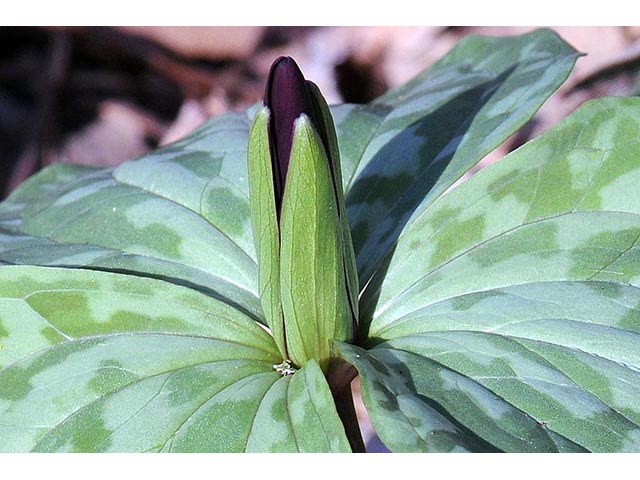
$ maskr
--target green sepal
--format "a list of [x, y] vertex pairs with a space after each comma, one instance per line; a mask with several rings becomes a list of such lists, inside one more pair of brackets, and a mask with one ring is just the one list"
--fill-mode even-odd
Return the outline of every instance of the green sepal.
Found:
[[250, 207], [254, 239], [258, 262], [258, 280], [260, 300], [267, 324], [270, 328], [277, 347], [285, 360], [287, 356], [283, 316], [280, 299], [280, 236], [276, 208], [272, 167], [270, 155], [268, 134], [269, 108], [263, 107], [256, 115], [249, 134], [248, 155], [248, 174], [250, 189]]
[[349, 223], [348, 221], [344, 196], [341, 162], [335, 125], [330, 109], [320, 90], [314, 82], [306, 81], [310, 92], [314, 97], [315, 103], [320, 109], [318, 117], [324, 124], [319, 126], [327, 135], [332, 176], [338, 207], [338, 213], [340, 218], [343, 256], [350, 306], [353, 317], [353, 331], [357, 333], [358, 303], [359, 286], [356, 261]]
[[285, 188], [280, 222], [281, 242], [280, 274], [282, 307], [284, 313], [288, 356], [296, 366], [304, 366], [309, 359], [316, 359], [323, 370], [327, 371], [330, 355], [330, 343], [332, 339], [351, 340], [353, 336], [353, 325], [346, 284], [342, 244], [342, 227], [339, 218], [334, 186], [327, 156], [321, 140], [306, 115], [302, 115], [295, 121], [295, 130]]

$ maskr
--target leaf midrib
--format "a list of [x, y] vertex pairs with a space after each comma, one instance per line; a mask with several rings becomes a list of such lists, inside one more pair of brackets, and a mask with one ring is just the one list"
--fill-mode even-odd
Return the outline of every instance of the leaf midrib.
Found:
[[[594, 284], [598, 285], [602, 284], [616, 286], [624, 285], [626, 287], [640, 291], [640, 287], [626, 283], [597, 280], [549, 280], [543, 281], [515, 283], [483, 289], [464, 292], [429, 303], [402, 315], [375, 332], [377, 337], [381, 337], [384, 332], [389, 332], [402, 325], [412, 321], [414, 319], [409, 317], [416, 316], [423, 312], [428, 310], [439, 304], [451, 301], [464, 296], [503, 290], [507, 288], [561, 283], [565, 284]], [[547, 300], [525, 297], [509, 291], [508, 295], [540, 303], [554, 303]], [[612, 299], [607, 299], [625, 309], [640, 312], [640, 307], [630, 306]], [[572, 320], [579, 321], [581, 320], [568, 317], [539, 317], [530, 320]], [[639, 333], [638, 331], [592, 322], [582, 322], [600, 326], [606, 326], [633, 333]], [[461, 329], [453, 330], [440, 330], [441, 332], [454, 331], [461, 331]], [[514, 322], [504, 324], [495, 328], [501, 328]], [[439, 315], [446, 315], [446, 312], [439, 312]], [[400, 338], [398, 337], [389, 337], [385, 339]], [[479, 332], [487, 332], [484, 330], [476, 330]], [[430, 333], [438, 330], [428, 330]]]
[[[221, 312], [213, 313], [207, 310], [194, 305], [187, 304], [177, 297], [173, 297], [168, 302], [163, 299], [159, 300], [165, 303], [176, 304], [200, 313], [204, 316], [213, 320], [217, 320], [221, 319], [226, 322], [230, 323], [244, 332], [250, 334], [253, 338], [262, 343], [267, 339], [261, 335], [266, 332], [260, 327], [258, 331], [248, 327], [239, 320], [230, 315], [226, 312]], [[70, 287], [68, 288], [62, 288], [40, 289], [32, 291], [23, 297], [15, 300], [22, 300], [30, 307], [33, 312], [39, 316], [55, 330], [68, 340], [74, 338], [62, 330], [58, 328], [48, 319], [30, 306], [28, 299], [34, 295], [41, 293], [76, 292], [80, 292], [88, 294], [105, 292], [99, 289], [84, 289], [77, 287]], [[137, 297], [150, 300], [155, 298], [155, 296], [140, 292], [122, 291], [111, 290], [106, 293], [122, 294], [126, 296]], [[170, 335], [174, 335], [192, 336], [195, 338], [208, 338], [216, 340], [228, 341], [222, 338], [204, 335], [192, 335], [186, 332], [182, 333], [156, 331], [148, 333], [158, 333]], [[221, 309], [234, 308], [227, 303], [220, 301], [223, 306]], [[270, 352], [254, 345], [251, 346], [268, 353]], [[205, 296], [208, 301], [214, 300], [207, 296]], [[256, 320], [247, 318], [246, 322]], [[131, 334], [135, 334], [139, 332], [125, 332]], [[75, 338], [89, 338], [92, 336], [84, 337], [85, 336]]]
[[[608, 210], [588, 211], [574, 211], [572, 210], [559, 213], [524, 222], [503, 231], [495, 235], [485, 239], [466, 248], [435, 267], [431, 270], [418, 278], [410, 285], [399, 292], [392, 298], [388, 300], [373, 313], [372, 319], [372, 323], [383, 315], [385, 311], [402, 297], [424, 280], [456, 260], [481, 247], [490, 242], [512, 233], [518, 229], [555, 219], [573, 215], [582, 216], [582, 215], [605, 214], [610, 213], [636, 217], [640, 219], [640, 213], [632, 212], [625, 212]], [[429, 304], [421, 306], [420, 308], [436, 303], [445, 299], [439, 299]], [[392, 319], [385, 322], [386, 325], [396, 320]], [[574, 250], [557, 248], [553, 251], [564, 250]], [[622, 284], [626, 284], [623, 282], [616, 282]], [[574, 281], [582, 281], [577, 279]], [[559, 281], [558, 279], [553, 281]]]
[[[592, 392], [587, 390], [562, 369], [546, 357], [530, 349], [519, 340], [524, 340], [536, 343], [544, 344], [566, 348], [570, 350], [579, 351], [628, 368], [627, 366], [606, 358], [581, 350], [565, 346], [528, 338], [510, 335], [496, 335], [501, 338], [507, 338], [515, 342], [536, 357], [544, 364], [563, 375], [571, 382], [570, 386], [578, 389], [607, 407], [614, 413], [640, 430], [640, 424], [630, 419], [616, 408], [605, 401]], [[496, 396], [512, 407], [520, 411], [528, 417], [533, 418], [530, 414], [505, 399], [491, 388], [475, 379], [483, 377], [479, 376], [471, 376], [459, 371], [452, 367], [442, 363], [431, 356], [425, 356], [424, 357], [434, 362], [443, 368], [454, 372], [476, 383]], [[385, 342], [374, 347], [374, 350], [378, 348], [382, 350], [394, 351], [400, 351], [411, 355], [424, 356], [422, 355], [412, 351], [390, 346], [384, 346]], [[577, 442], [556, 431], [547, 424], [547, 429], [564, 438], [566, 438], [572, 442], [577, 443]], [[618, 437], [626, 440], [626, 438], [612, 429], [607, 429]], [[513, 378], [517, 379], [524, 378], [535, 378], [533, 377], [520, 377], [514, 373]], [[589, 448], [581, 443], [577, 444], [584, 448]], [[549, 382], [544, 379], [537, 379], [546, 383]], [[471, 330], [470, 333], [478, 333]], [[585, 422], [589, 419], [581, 419]]]
[[[229, 343], [266, 353], [269, 358], [278, 352], [264, 350], [252, 345], [249, 345], [238, 340], [225, 339], [185, 333], [139, 331], [141, 332], [121, 332], [75, 337], [67, 341], [62, 341], [20, 357], [5, 366], [0, 368], [0, 374], [4, 373], [4, 371], [15, 366], [20, 362], [45, 354], [57, 348], [71, 344], [103, 340], [119, 337], [146, 336], [154, 337], [152, 336], [174, 337], [215, 342]], [[262, 361], [252, 358], [234, 357], [232, 360]], [[263, 360], [271, 366], [271, 361]]]

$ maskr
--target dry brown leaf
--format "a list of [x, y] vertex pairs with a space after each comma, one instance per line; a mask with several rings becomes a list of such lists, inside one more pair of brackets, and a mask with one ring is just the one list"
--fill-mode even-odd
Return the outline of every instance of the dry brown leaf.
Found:
[[174, 51], [184, 56], [192, 58], [204, 58], [216, 60], [246, 57], [253, 52], [265, 28], [260, 26], [242, 27], [204, 26], [185, 27], [181, 26], [128, 26], [119, 27], [121, 30], [153, 40]]

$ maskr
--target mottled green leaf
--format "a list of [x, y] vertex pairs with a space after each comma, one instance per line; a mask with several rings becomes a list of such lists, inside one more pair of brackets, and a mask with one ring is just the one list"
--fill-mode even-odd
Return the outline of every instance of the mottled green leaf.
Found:
[[[436, 451], [495, 451], [506, 450], [525, 452], [548, 451], [580, 451], [579, 447], [568, 448], [570, 442], [560, 439], [541, 424], [476, 382], [428, 358], [397, 349], [377, 348], [369, 351], [343, 343], [338, 347], [343, 357], [357, 367], [361, 375], [365, 403], [372, 417], [376, 431], [384, 443], [395, 451], [423, 452]], [[449, 415], [449, 411], [455, 411], [457, 419]]]
[[247, 442], [246, 451], [271, 452], [350, 452], [350, 447], [334, 405], [331, 394], [323, 373], [316, 361], [312, 360], [293, 375], [281, 377], [266, 394], [256, 415], [256, 423], [264, 427], [252, 431]]
[[[471, 431], [499, 448], [510, 451], [525, 451], [519, 443], [486, 430], [490, 427], [521, 434], [537, 450], [554, 450], [548, 438], [562, 451], [578, 447], [593, 451], [640, 451], [640, 284], [640, 203], [631, 186], [640, 183], [640, 101], [636, 99], [603, 99], [589, 102], [555, 128], [480, 173], [436, 201], [402, 232], [383, 282], [371, 285], [361, 300], [369, 322], [369, 355], [389, 369], [406, 368], [415, 392], [433, 402]], [[527, 433], [528, 417], [536, 421], [549, 437]], [[459, 395], [467, 395], [481, 413], [470, 417]], [[491, 419], [496, 410], [503, 413]], [[484, 415], [486, 422], [476, 423]]]
[[[246, 166], [246, 143], [249, 127], [247, 113], [226, 115], [207, 124], [188, 138], [133, 161], [127, 162], [114, 170], [97, 170], [84, 167], [54, 166], [36, 175], [13, 193], [0, 207], [0, 258], [10, 263], [77, 266], [126, 272], [168, 280], [174, 283], [188, 285], [222, 299], [259, 319], [263, 318], [257, 291], [257, 273], [250, 221]], [[39, 249], [44, 243], [46, 251]]]
[[467, 36], [445, 57], [408, 83], [389, 92], [365, 106], [344, 106], [334, 109], [342, 157], [347, 203], [361, 285], [368, 281], [405, 226], [468, 170], [529, 120], [548, 97], [564, 82], [579, 54], [552, 31], [544, 29], [513, 37], [495, 37]]
[[104, 272], [37, 267], [9, 266], [0, 269], [0, 451], [113, 451], [117, 452], [140, 451], [349, 451], [349, 445], [322, 373], [314, 362], [290, 376], [282, 377], [273, 367], [282, 361], [270, 336], [257, 323], [229, 305], [192, 290], [157, 280]]

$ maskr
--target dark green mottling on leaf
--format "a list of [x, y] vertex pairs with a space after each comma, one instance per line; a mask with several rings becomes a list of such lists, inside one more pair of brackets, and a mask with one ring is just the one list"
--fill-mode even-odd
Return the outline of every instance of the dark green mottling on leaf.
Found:
[[100, 367], [95, 373], [94, 377], [89, 381], [88, 386], [90, 389], [100, 395], [102, 395], [116, 390], [135, 381], [138, 377], [133, 372], [126, 370], [117, 360], [104, 360], [100, 363]]
[[47, 326], [40, 330], [41, 335], [49, 341], [52, 345], [61, 341], [65, 339], [65, 338], [61, 333], [56, 331], [53, 327]]
[[[164, 389], [168, 392], [168, 400], [171, 406], [178, 406], [192, 402], [197, 398], [206, 398], [207, 392], [215, 391], [216, 386], [221, 383], [221, 379], [216, 373], [216, 369], [208, 365], [197, 365], [190, 368], [179, 370], [170, 374], [167, 379]], [[229, 368], [233, 368], [230, 364]]]
[[628, 310], [626, 314], [621, 318], [618, 324], [619, 327], [640, 333], [640, 300], [638, 303]]
[[434, 238], [435, 250], [430, 259], [429, 268], [433, 268], [452, 258], [466, 246], [480, 242], [482, 239], [486, 221], [484, 213], [481, 213], [465, 220], [461, 220], [457, 219], [443, 227]]
[[[231, 188], [219, 187], [214, 187], [207, 191], [207, 195], [203, 207], [203, 214], [209, 219], [214, 222], [216, 226], [228, 234], [241, 238], [247, 226], [243, 223], [237, 221], [235, 217], [247, 219], [246, 222], [250, 220], [250, 209], [246, 199], [235, 193]], [[231, 210], [238, 213], [232, 217], [226, 213]]]
[[112, 442], [110, 437], [113, 432], [105, 426], [104, 402], [100, 401], [80, 410], [68, 419], [51, 430], [40, 440], [35, 449], [36, 452], [45, 452], [68, 451], [82, 453], [94, 453], [106, 451]]
[[464, 295], [458, 296], [451, 300], [451, 308], [455, 311], [464, 311], [468, 310], [485, 299], [498, 297], [508, 295], [500, 290], [493, 289], [488, 291]]
[[558, 226], [551, 221], [544, 221], [539, 223], [529, 225], [518, 228], [504, 235], [495, 238], [470, 253], [470, 258], [483, 267], [491, 267], [520, 255], [528, 255], [540, 258], [547, 258], [552, 255], [554, 250], [559, 248], [557, 237]]
[[20, 362], [12, 365], [0, 371], [0, 383], [3, 387], [0, 391], [0, 398], [4, 398], [15, 401], [25, 398], [32, 389], [32, 379], [37, 375], [64, 362], [68, 356], [91, 347], [96, 344], [97, 340], [78, 343], [74, 343], [66, 344], [47, 350], [28, 362]]
[[8, 331], [4, 326], [2, 321], [2, 317], [0, 315], [0, 338], [5, 338], [9, 336], [9, 332]]
[[[622, 294], [622, 285], [614, 283], [594, 282], [586, 282], [587, 287], [597, 294], [598, 294], [611, 299], [615, 299], [619, 298]], [[639, 304], [636, 308], [640, 308]]]
[[638, 271], [633, 262], [628, 259], [623, 264], [632, 272], [620, 272], [616, 270], [615, 264], [621, 260], [621, 255], [632, 255], [631, 248], [638, 243], [640, 236], [640, 227], [601, 232], [590, 236], [582, 245], [574, 247], [571, 252], [572, 265], [570, 269], [570, 275], [597, 279], [598, 274], [608, 275], [609, 271], [613, 271], [617, 281], [625, 281], [629, 273], [633, 276]]

